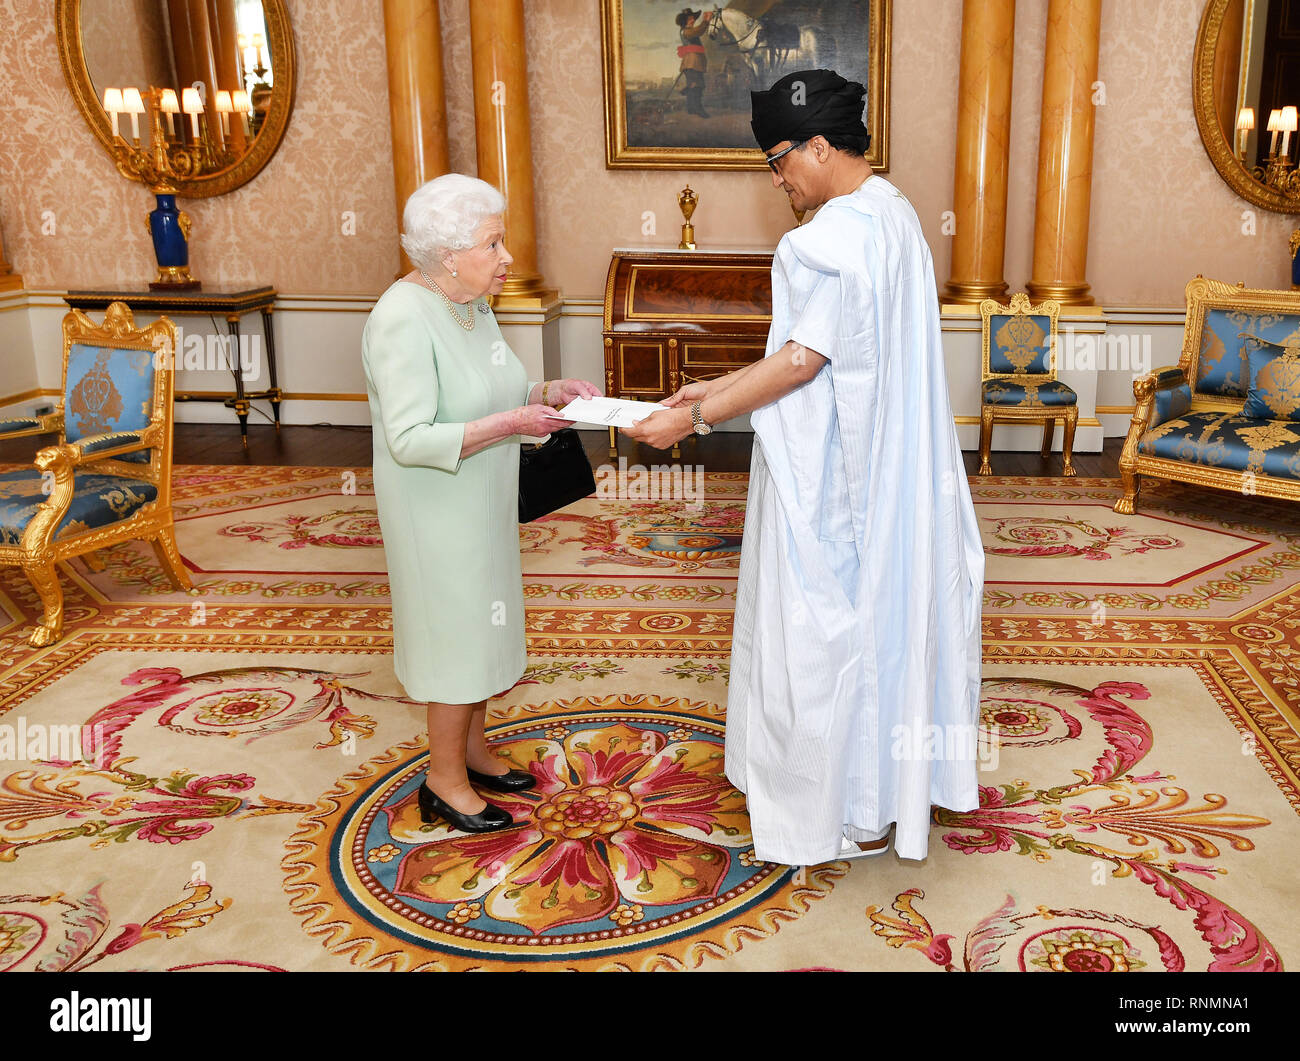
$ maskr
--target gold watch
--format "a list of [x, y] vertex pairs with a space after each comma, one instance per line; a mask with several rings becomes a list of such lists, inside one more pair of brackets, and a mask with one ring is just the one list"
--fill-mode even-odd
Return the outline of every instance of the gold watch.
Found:
[[701, 410], [702, 400], [696, 400], [691, 407], [691, 418], [694, 433], [702, 436], [710, 434], [713, 429], [711, 425], [704, 421], [702, 417]]

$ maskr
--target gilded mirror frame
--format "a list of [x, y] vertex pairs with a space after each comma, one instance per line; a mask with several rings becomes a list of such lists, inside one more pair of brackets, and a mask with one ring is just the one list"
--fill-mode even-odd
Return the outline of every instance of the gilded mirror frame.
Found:
[[[269, 52], [276, 58], [275, 80], [264, 123], [248, 152], [233, 165], [213, 173], [176, 180], [177, 194], [189, 198], [204, 198], [225, 194], [249, 182], [260, 172], [277, 150], [286, 131], [294, 100], [296, 84], [296, 61], [291, 28], [284, 0], [262, 0]], [[103, 108], [89, 73], [82, 47], [81, 0], [56, 0], [55, 10], [57, 42], [61, 67], [74, 100], [84, 119], [111, 159], [113, 139], [109, 117]]]
[[1212, 164], [1227, 184], [1242, 198], [1254, 205], [1275, 212], [1290, 214], [1300, 213], [1300, 202], [1257, 180], [1235, 155], [1219, 124], [1214, 101], [1214, 71], [1215, 49], [1230, 0], [1209, 0], [1202, 15], [1195, 44], [1192, 79], [1194, 112], [1201, 139]]

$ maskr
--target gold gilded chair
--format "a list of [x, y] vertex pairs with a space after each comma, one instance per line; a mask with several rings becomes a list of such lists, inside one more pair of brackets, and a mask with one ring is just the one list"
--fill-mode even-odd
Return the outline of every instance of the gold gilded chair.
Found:
[[1064, 475], [1073, 477], [1072, 449], [1078, 416], [1077, 396], [1073, 389], [1056, 379], [1056, 361], [1059, 303], [1051, 299], [1032, 306], [1026, 292], [1013, 294], [1009, 307], [988, 298], [980, 303], [982, 330], [980, 475], [991, 475], [990, 450], [994, 422], [1043, 423], [1042, 457], [1048, 456], [1057, 419], [1064, 421], [1063, 442]]
[[41, 599], [45, 615], [28, 640], [35, 647], [48, 645], [62, 636], [63, 598], [55, 564], [82, 554], [93, 571], [103, 569], [93, 551], [127, 540], [150, 540], [163, 568], [178, 589], [194, 592], [175, 543], [171, 503], [173, 363], [177, 329], [166, 317], [139, 331], [126, 304], [116, 301], [108, 306], [102, 326], [75, 309], [63, 319], [63, 388], [57, 411], [42, 417], [0, 421], [0, 437], [9, 438], [58, 431], [59, 443], [37, 452], [33, 468], [0, 474], [0, 565], [20, 565]]

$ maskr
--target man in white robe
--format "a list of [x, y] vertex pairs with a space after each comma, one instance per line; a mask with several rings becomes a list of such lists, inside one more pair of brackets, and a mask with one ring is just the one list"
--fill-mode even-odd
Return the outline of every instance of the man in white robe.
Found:
[[915, 212], [905, 198], [867, 164], [862, 87], [828, 71], [805, 71], [784, 77], [766, 93], [754, 93], [754, 130], [780, 188], [797, 208], [820, 208], [812, 220], [782, 237], [773, 264], [773, 319], [764, 360], [721, 378], [685, 387], [627, 434], [660, 448], [748, 411], [755, 434], [732, 650], [725, 753], [727, 776], [747, 797], [757, 858], [796, 866], [884, 851], [892, 825], [900, 857], [925, 858], [933, 805], [969, 812], [978, 806], [976, 741], [980, 664], [980, 615], [984, 558], [948, 398], [932, 259]]

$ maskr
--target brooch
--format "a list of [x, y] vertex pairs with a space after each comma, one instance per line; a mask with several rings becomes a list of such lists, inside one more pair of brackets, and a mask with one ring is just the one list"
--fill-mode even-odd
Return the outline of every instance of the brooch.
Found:
[[490, 312], [488, 305], [485, 303], [480, 303], [477, 308], [480, 313], [486, 315]]

